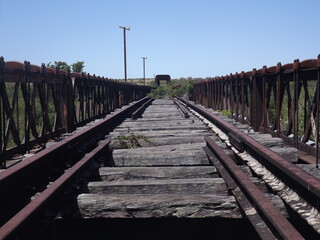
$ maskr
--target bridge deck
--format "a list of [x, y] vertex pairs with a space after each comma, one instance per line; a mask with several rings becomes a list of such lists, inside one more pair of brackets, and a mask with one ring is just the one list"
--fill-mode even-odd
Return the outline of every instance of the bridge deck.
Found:
[[[113, 158], [109, 162], [109, 167], [100, 167], [100, 175], [103, 181], [88, 183], [89, 193], [78, 196], [78, 204], [83, 218], [98, 218], [166, 217], [170, 216], [177, 217], [208, 217], [231, 218], [242, 218], [233, 196], [229, 195], [223, 179], [218, 177], [215, 167], [210, 164], [203, 149], [205, 145], [204, 136], [210, 136], [216, 140], [215, 134], [199, 120], [193, 116], [187, 119], [183, 117], [171, 100], [155, 100], [151, 106], [145, 111], [142, 118], [135, 120], [126, 120], [109, 135], [112, 140]], [[127, 149], [120, 149], [119, 136], [131, 136], [146, 136], [148, 141], [140, 140], [142, 147]]]

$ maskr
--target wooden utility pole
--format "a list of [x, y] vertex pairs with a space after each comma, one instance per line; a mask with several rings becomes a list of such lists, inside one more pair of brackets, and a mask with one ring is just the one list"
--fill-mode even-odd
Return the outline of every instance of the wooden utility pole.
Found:
[[127, 73], [126, 58], [126, 30], [128, 30], [129, 32], [130, 28], [130, 27], [128, 28], [121, 26], [118, 27], [123, 29], [124, 43], [124, 66], [125, 78], [125, 82], [127, 82]]

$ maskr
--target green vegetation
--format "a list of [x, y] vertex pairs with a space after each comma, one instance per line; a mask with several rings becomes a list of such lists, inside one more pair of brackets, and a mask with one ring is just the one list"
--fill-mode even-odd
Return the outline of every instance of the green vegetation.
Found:
[[[47, 101], [47, 111], [49, 123], [48, 122], [49, 126], [43, 126], [43, 118], [44, 118], [40, 101], [39, 94], [39, 89], [32, 84], [30, 84], [30, 94], [35, 97], [30, 99], [31, 107], [31, 111], [27, 113], [34, 119], [35, 126], [38, 136], [51, 132], [54, 126], [56, 117], [56, 112], [53, 100], [51, 88], [46, 91], [47, 95], [46, 97]], [[8, 97], [8, 101], [13, 109], [12, 117], [14, 121], [14, 124], [18, 132], [17, 131], [20, 142], [24, 142], [25, 135], [26, 121], [28, 120], [25, 116], [26, 112], [25, 105], [25, 101], [21, 87], [21, 83], [16, 83], [8, 82], [4, 84], [5, 90]], [[8, 138], [7, 148], [15, 146], [15, 145], [11, 131]], [[9, 119], [8, 115], [4, 119], [4, 126], [7, 126]], [[30, 140], [36, 137], [30, 129]], [[12, 105], [13, 101], [16, 104]], [[13, 124], [13, 122], [10, 123]]]
[[227, 117], [232, 118], [232, 114], [231, 111], [227, 110], [216, 110], [216, 111], [221, 113], [223, 115]]
[[130, 128], [129, 127], [127, 133], [131, 135], [127, 136], [123, 136], [123, 135], [117, 137], [117, 141], [118, 139], [120, 143], [119, 144], [120, 148], [126, 149], [130, 148], [134, 148], [142, 146], [141, 145], [140, 140], [142, 140], [146, 142], [150, 142], [148, 138], [148, 137], [141, 135], [136, 135], [131, 132]]
[[[317, 84], [315, 79], [314, 81], [309, 81], [303, 85], [301, 87], [298, 104], [298, 134], [300, 138], [304, 135], [304, 131], [306, 127], [307, 122], [311, 117], [312, 103], [314, 99], [316, 92], [316, 88]], [[290, 81], [289, 88], [285, 91], [281, 110], [280, 115], [280, 124], [282, 130], [287, 130], [289, 122], [290, 117], [290, 113], [293, 111], [294, 107], [294, 102], [293, 104], [295, 94], [294, 89], [294, 83]], [[269, 109], [270, 109], [268, 113], [270, 117], [270, 121], [274, 120], [275, 116], [275, 103], [272, 96], [270, 99]], [[310, 140], [315, 141], [316, 136], [311, 133]], [[289, 94], [292, 97], [290, 102]]]
[[175, 96], [190, 98], [188, 97], [192, 96], [193, 86], [195, 80], [191, 78], [187, 78], [189, 79], [184, 79], [174, 80], [170, 82], [170, 83], [166, 85], [162, 85], [151, 91], [152, 92], [148, 94], [149, 97], [156, 98], [167, 98]]
[[63, 69], [63, 70], [70, 71], [72, 70], [72, 72], [79, 73], [83, 72], [84, 66], [84, 61], [79, 61], [70, 65], [69, 65], [65, 62], [59, 61], [55, 61], [53, 65], [50, 61], [46, 66], [48, 66], [47, 67]]

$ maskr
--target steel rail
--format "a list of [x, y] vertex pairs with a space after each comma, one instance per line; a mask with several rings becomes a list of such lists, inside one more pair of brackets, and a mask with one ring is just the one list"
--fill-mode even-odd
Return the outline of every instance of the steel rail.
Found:
[[320, 196], [320, 180], [296, 166], [268, 148], [264, 146], [238, 129], [234, 126], [228, 123], [202, 107], [198, 106], [191, 102], [185, 99], [178, 98], [183, 102], [189, 107], [193, 109], [203, 116], [216, 125], [226, 134], [230, 133], [237, 137], [241, 142], [245, 150], [257, 156], [260, 163], [268, 169], [291, 188], [317, 209], [319, 210]]
[[[226, 173], [221, 174], [225, 180], [228, 186], [232, 191], [238, 202], [242, 203], [240, 206], [242, 205], [244, 201], [243, 197], [247, 198], [251, 204], [257, 211], [259, 215], [262, 215], [258, 220], [260, 223], [255, 222], [257, 219], [252, 219], [252, 209], [248, 215], [248, 217], [254, 227], [261, 227], [261, 221], [264, 221], [269, 228], [273, 233], [272, 234], [265, 229], [257, 229], [258, 233], [262, 239], [274, 239], [273, 235], [274, 234], [278, 239], [294, 240], [295, 239], [304, 239], [301, 235], [289, 222], [272, 203], [270, 200], [265, 197], [264, 193], [259, 190], [258, 188], [249, 178], [235, 163], [211, 138], [205, 137], [206, 142], [209, 149], [213, 151], [220, 162], [226, 170], [228, 174], [233, 180], [237, 185], [235, 186], [231, 180], [230, 182], [230, 178], [226, 177]], [[240, 195], [233, 191], [237, 189], [238, 186], [244, 194]], [[248, 213], [243, 209], [246, 214]]]
[[143, 113], [146, 109], [154, 100], [155, 99], [150, 99], [146, 102], [140, 107], [135, 111], [133, 112], [131, 116], [133, 118], [131, 119], [136, 119], [142, 116]]
[[[121, 109], [107, 116], [102, 120], [95, 124], [87, 128], [64, 139], [50, 147], [41, 151], [40, 152], [9, 168], [0, 173], [0, 205], [1, 223], [3, 224], [26, 205], [26, 202], [30, 201], [30, 197], [24, 196], [25, 192], [20, 192], [19, 189], [24, 189], [26, 186], [34, 184], [35, 180], [49, 168], [51, 163], [57, 161], [65, 161], [66, 155], [75, 150], [75, 147], [80, 145], [94, 137], [101, 136], [109, 131], [122, 120], [128, 116], [139, 107], [150, 99], [146, 97], [132, 104], [125, 106]], [[49, 183], [49, 178], [45, 180]], [[15, 209], [11, 209], [13, 205]]]
[[179, 102], [176, 97], [172, 97], [171, 99], [173, 100], [174, 104], [178, 107], [181, 112], [183, 117], [185, 118], [189, 118], [190, 117], [188, 109]]
[[121, 118], [128, 115], [129, 113], [149, 99], [150, 98], [146, 97], [138, 101], [134, 104], [123, 107], [123, 109], [117, 111], [111, 115], [107, 115], [102, 121], [87, 128], [80, 132], [74, 134], [62, 140], [49, 148], [45, 149], [37, 154], [32, 156], [20, 163], [0, 173], [0, 190], [4, 183], [10, 182], [14, 183], [16, 179], [32, 168], [36, 168], [41, 161], [45, 161], [50, 156], [57, 152], [61, 152], [66, 149], [81, 141], [89, 136], [93, 136], [93, 134], [98, 133], [108, 128], [112, 124], [119, 120]]
[[73, 166], [69, 169], [46, 189], [42, 192], [33, 200], [20, 211], [6, 223], [0, 228], [0, 239], [6, 239], [11, 237], [29, 221], [35, 216], [42, 210], [55, 200], [58, 196], [60, 194], [66, 189], [68, 185], [87, 164], [95, 158], [109, 146], [110, 140], [106, 140], [102, 143]]

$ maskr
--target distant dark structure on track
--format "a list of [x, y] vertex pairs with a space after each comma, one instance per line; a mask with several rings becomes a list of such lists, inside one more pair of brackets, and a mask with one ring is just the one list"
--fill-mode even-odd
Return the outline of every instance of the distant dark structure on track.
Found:
[[155, 83], [156, 87], [160, 86], [160, 82], [161, 80], [165, 80], [167, 83], [167, 85], [170, 81], [171, 83], [171, 79], [170, 75], [156, 75], [155, 79]]

